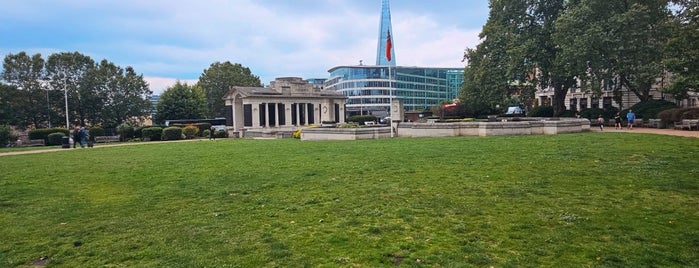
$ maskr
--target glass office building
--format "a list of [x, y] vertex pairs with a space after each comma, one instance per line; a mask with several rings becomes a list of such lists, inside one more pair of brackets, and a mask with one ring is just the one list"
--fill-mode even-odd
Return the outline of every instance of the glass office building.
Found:
[[348, 98], [346, 108], [347, 116], [363, 114], [371, 114], [382, 117], [388, 115], [389, 103], [392, 94], [393, 98], [401, 99], [405, 110], [425, 110], [446, 100], [453, 100], [457, 97], [463, 82], [463, 68], [393, 67], [391, 67], [390, 80], [387, 66], [340, 66], [330, 69], [330, 78], [325, 81], [325, 89], [341, 92]]

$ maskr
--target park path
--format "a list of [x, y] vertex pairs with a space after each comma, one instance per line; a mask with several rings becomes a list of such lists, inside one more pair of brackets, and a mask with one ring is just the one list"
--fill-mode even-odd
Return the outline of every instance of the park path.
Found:
[[[636, 133], [640, 133], [664, 135], [678, 136], [699, 138], [699, 131], [678, 130], [670, 129], [642, 128], [635, 128], [632, 130], [628, 130], [625, 128], [621, 130], [614, 129], [613, 127], [605, 127], [604, 131], [601, 131], [597, 126], [591, 126], [591, 132], [613, 132]], [[54, 148], [50, 149], [42, 149], [21, 151], [5, 152], [0, 153], [0, 157], [4, 156], [14, 155], [31, 154], [53, 152], [75, 150], [82, 150], [80, 149], [71, 149]], [[141, 145], [145, 144], [136, 142], [132, 143], [128, 143], [102, 144], [97, 145], [93, 148], [88, 148], [84, 150], [104, 148], [119, 146], [126, 146]], [[168, 141], [169, 143], [174, 142], [209, 141], [205, 139], [199, 139], [197, 140], [190, 140]], [[146, 144], [160, 143], [165, 141], [159, 142], [150, 142]]]

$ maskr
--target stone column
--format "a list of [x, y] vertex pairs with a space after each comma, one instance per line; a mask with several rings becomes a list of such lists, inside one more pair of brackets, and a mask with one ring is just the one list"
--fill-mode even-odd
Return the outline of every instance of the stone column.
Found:
[[292, 114], [291, 110], [292, 104], [293, 103], [288, 102], [284, 103], [284, 105], [285, 107], [283, 112], [285, 112], [285, 126], [292, 126]]
[[252, 128], [259, 128], [260, 124], [260, 120], [259, 113], [260, 113], [259, 109], [260, 103], [258, 102], [251, 102], [252, 110]]

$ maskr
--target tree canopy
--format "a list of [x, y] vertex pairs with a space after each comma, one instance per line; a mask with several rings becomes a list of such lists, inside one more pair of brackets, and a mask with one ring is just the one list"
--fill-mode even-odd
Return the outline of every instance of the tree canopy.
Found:
[[238, 63], [233, 64], [228, 61], [222, 63], [218, 62], [212, 63], [209, 68], [205, 69], [198, 81], [198, 85], [205, 93], [207, 104], [207, 116], [210, 118], [223, 117], [225, 114], [223, 97], [228, 90], [232, 86], [261, 87], [262, 84], [258, 76], [253, 75], [250, 69]]
[[175, 85], [166, 89], [160, 96], [156, 109], [155, 122], [162, 124], [167, 120], [192, 119], [204, 118], [207, 108], [207, 104], [204, 92], [197, 86], [190, 86], [177, 80]]
[[643, 101], [651, 98], [651, 89], [670, 71], [673, 75], [672, 87], [666, 89], [678, 98], [686, 97], [687, 90], [696, 90], [699, 79], [697, 61], [699, 51], [697, 44], [698, 34], [696, 1], [640, 0], [615, 1], [599, 0], [579, 0], [575, 1], [555, 0], [491, 0], [489, 17], [480, 35], [481, 43], [474, 49], [467, 49], [464, 57], [468, 62], [465, 72], [461, 99], [475, 110], [492, 110], [512, 97], [513, 92], [525, 101], [532, 92], [512, 91], [513, 87], [520, 89], [530, 85], [554, 89], [553, 103], [555, 114], [561, 114], [565, 108], [564, 100], [569, 88], [576, 87], [599, 96], [603, 89], [619, 91], [623, 87], [631, 91]]

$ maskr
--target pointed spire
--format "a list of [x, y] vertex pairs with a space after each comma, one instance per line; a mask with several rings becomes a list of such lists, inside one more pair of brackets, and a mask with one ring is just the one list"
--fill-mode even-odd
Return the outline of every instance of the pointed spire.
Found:
[[396, 43], [392, 39], [393, 32], [391, 24], [390, 7], [389, 0], [382, 0], [382, 8], [379, 32], [378, 47], [377, 45], [376, 66], [396, 66], [396, 61], [394, 48]]

